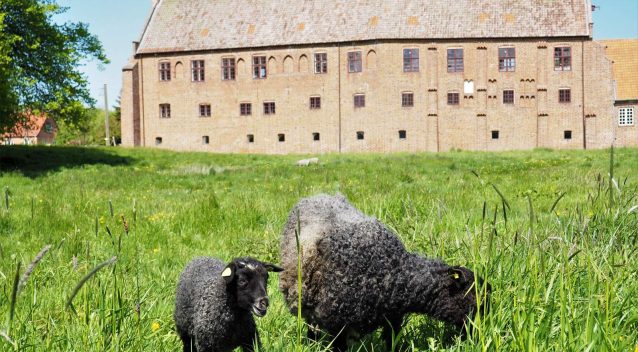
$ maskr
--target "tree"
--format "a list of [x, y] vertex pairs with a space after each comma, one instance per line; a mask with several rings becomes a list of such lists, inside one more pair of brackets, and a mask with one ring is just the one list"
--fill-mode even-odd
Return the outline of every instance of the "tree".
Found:
[[109, 63], [100, 41], [88, 31], [88, 26], [83, 23], [54, 23], [52, 17], [65, 12], [66, 8], [60, 7], [55, 0], [0, 0], [0, 132], [9, 130], [17, 123], [23, 120], [27, 112], [43, 112], [59, 121], [71, 124], [77, 124], [87, 117], [85, 105], [93, 106], [95, 102], [89, 94], [87, 78], [77, 69], [86, 59], [95, 59], [103, 63]]

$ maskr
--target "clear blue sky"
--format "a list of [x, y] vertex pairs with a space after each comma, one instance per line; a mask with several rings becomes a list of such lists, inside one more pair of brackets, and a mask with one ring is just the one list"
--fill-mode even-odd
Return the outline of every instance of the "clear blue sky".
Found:
[[[63, 15], [56, 17], [56, 21], [88, 22], [91, 32], [99, 37], [103, 44], [111, 63], [100, 68], [95, 62], [88, 62], [82, 69], [88, 76], [91, 86], [92, 95], [98, 102], [98, 106], [103, 106], [103, 84], [108, 84], [109, 106], [113, 106], [115, 100], [119, 95], [121, 84], [121, 69], [126, 63], [132, 52], [132, 41], [139, 37], [151, 8], [151, 0], [59, 0], [59, 4], [70, 9]], [[601, 7], [594, 12], [594, 39], [621, 38], [638, 38], [638, 0], [593, 0], [594, 4]]]

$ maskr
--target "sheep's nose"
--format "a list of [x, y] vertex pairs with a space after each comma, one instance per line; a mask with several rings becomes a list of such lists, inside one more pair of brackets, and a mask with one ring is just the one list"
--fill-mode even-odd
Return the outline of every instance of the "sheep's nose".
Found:
[[259, 308], [263, 310], [267, 309], [269, 305], [269, 301], [267, 297], [262, 297], [264, 298], [259, 299], [257, 303]]

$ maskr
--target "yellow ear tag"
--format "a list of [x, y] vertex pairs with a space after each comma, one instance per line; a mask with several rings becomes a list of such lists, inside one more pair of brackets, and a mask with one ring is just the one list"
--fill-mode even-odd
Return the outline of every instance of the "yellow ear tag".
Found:
[[231, 268], [228, 268], [228, 267], [223, 270], [225, 271], [223, 271], [221, 276], [224, 277], [230, 277], [232, 273], [232, 272]]
[[460, 277], [458, 273], [454, 273], [453, 275], [454, 279], [459, 279]]

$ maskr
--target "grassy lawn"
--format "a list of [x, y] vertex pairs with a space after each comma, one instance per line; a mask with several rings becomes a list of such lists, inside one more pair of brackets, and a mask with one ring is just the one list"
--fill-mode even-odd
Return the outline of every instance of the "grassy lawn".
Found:
[[[443, 325], [418, 315], [409, 318], [402, 337], [406, 350], [482, 351], [486, 350], [571, 351], [632, 351], [638, 343], [638, 188], [638, 149], [618, 149], [611, 169], [609, 151], [535, 151], [531, 152], [368, 155], [326, 155], [317, 166], [296, 167], [299, 156], [219, 155], [148, 150], [17, 147], [0, 147], [0, 332], [0, 351], [181, 351], [172, 318], [175, 289], [179, 273], [192, 257], [209, 254], [226, 260], [246, 255], [278, 263], [280, 233], [289, 210], [300, 198], [322, 192], [341, 192], [366, 213], [375, 216], [396, 231], [410, 250], [471, 268], [490, 281], [493, 291], [490, 313], [475, 322], [475, 333], [464, 342], [449, 333]], [[277, 276], [272, 274], [269, 288], [272, 309], [257, 323], [266, 351], [323, 351], [326, 344], [297, 346], [296, 317], [288, 312], [277, 289]], [[53, 245], [37, 265], [15, 301], [15, 315], [10, 319], [13, 288], [18, 266], [22, 275], [43, 246]], [[66, 303], [79, 281], [96, 266], [115, 256], [118, 262], [99, 271], [82, 286], [68, 309]], [[384, 351], [377, 333], [352, 346], [352, 351]], [[610, 168], [615, 180], [610, 182]]]

